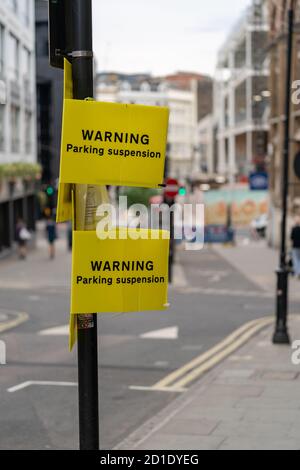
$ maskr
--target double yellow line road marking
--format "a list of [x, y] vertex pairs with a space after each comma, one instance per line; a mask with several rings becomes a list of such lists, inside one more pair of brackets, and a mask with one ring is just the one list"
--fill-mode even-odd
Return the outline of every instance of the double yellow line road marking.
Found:
[[[174, 393], [178, 393], [186, 391], [188, 386], [226, 358], [244, 344], [252, 337], [267, 326], [273, 324], [274, 317], [265, 317], [263, 318], [251, 321], [239, 328], [215, 346], [178, 369], [169, 374], [164, 378], [153, 385], [149, 387], [132, 386], [129, 388], [133, 390], [156, 391]], [[14, 317], [0, 323], [0, 333], [12, 329], [28, 320], [28, 314], [23, 312], [7, 311], [8, 316]]]
[[272, 324], [275, 319], [272, 317], [266, 317], [251, 321], [239, 328], [215, 346], [186, 364], [168, 375], [164, 378], [156, 383], [151, 387], [138, 387], [132, 386], [131, 389], [136, 390], [143, 390], [180, 393], [186, 391], [188, 386], [235, 351], [249, 340], [253, 336], [265, 327]]
[[3, 311], [8, 316], [8, 319], [2, 322], [0, 322], [0, 333], [2, 333], [18, 326], [28, 320], [29, 318], [28, 314], [24, 312], [10, 311], [2, 309], [3, 310], [0, 309], [0, 313]]

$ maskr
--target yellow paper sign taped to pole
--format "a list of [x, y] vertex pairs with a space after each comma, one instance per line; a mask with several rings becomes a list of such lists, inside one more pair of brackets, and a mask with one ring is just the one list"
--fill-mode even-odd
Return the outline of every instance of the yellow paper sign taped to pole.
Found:
[[89, 313], [134, 312], [152, 310], [165, 310], [168, 306], [167, 290], [168, 284], [169, 232], [163, 231], [140, 229], [139, 232], [141, 236], [148, 239], [131, 239], [138, 231], [134, 229], [116, 229], [116, 239], [99, 239], [95, 232], [73, 231], [73, 251], [71, 301], [71, 314]]
[[[70, 313], [69, 318], [69, 349], [71, 352], [77, 340], [78, 335], [77, 324], [77, 315], [71, 315]], [[71, 213], [72, 219], [72, 230], [74, 230], [75, 214], [74, 215], [75, 209], [75, 192], [73, 189], [71, 192], [71, 201], [72, 215]]]
[[69, 320], [69, 349], [71, 352], [77, 340], [77, 315], [70, 315]]
[[60, 183], [95, 184], [105, 184], [127, 186], [156, 187], [163, 183], [169, 112], [167, 107], [160, 107], [77, 100], [65, 99], [64, 104], [61, 153]]
[[[72, 185], [59, 182], [58, 190], [58, 194], [56, 216], [56, 222], [59, 223], [65, 222], [72, 219], [72, 208], [71, 191]], [[64, 99], [73, 99], [73, 89], [72, 70], [72, 66], [70, 62], [66, 59], [64, 59]]]
[[60, 223], [68, 221], [72, 219], [71, 193], [72, 189], [72, 185], [70, 184], [59, 183], [58, 192], [58, 196], [56, 214], [56, 223]]
[[73, 88], [72, 69], [72, 64], [66, 59], [64, 59], [64, 99], [73, 99]]

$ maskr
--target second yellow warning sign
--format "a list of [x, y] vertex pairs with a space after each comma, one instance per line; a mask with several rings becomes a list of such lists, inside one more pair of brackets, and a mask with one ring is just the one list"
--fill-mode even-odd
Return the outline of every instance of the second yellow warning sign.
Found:
[[[73, 236], [73, 254], [72, 275], [71, 314], [103, 312], [136, 312], [150, 310], [165, 310], [168, 305], [167, 293], [168, 285], [168, 270], [169, 232], [163, 231], [147, 230], [117, 229], [116, 232], [102, 232], [103, 237], [109, 235], [108, 239], [98, 239], [95, 232], [74, 231]], [[141, 238], [135, 239], [138, 232]]]

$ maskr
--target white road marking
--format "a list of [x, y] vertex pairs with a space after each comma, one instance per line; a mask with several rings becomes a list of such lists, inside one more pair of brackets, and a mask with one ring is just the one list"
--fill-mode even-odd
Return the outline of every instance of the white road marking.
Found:
[[162, 329], [153, 331], [140, 335], [140, 338], [147, 339], [160, 339], [173, 340], [178, 339], [179, 328], [176, 326], [172, 327], [164, 328]]
[[37, 334], [44, 336], [68, 336], [69, 334], [69, 325], [62, 325], [64, 326], [60, 326], [47, 329], [43, 330], [42, 330]]
[[69, 387], [73, 387], [78, 386], [78, 384], [74, 382], [66, 382], [46, 381], [27, 381], [14, 386], [7, 389], [7, 392], [12, 393], [26, 388], [34, 385], [45, 386], [52, 386]]

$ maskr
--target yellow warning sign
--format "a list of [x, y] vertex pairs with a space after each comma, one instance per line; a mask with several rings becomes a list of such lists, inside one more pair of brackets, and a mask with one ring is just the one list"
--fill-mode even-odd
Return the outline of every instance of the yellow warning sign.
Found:
[[64, 104], [61, 155], [60, 182], [65, 183], [92, 184], [106, 184], [128, 186], [155, 187], [163, 183], [169, 112], [167, 107], [160, 107], [77, 100], [65, 99]]
[[71, 300], [71, 314], [91, 313], [128, 312], [135, 312], [149, 310], [165, 310], [168, 306], [167, 292], [168, 286], [168, 265], [169, 243], [169, 232], [152, 230], [140, 229], [141, 238], [137, 239], [137, 229], [117, 229], [113, 234], [109, 232], [104, 233], [110, 237], [105, 239], [102, 232], [99, 239], [95, 232], [74, 231], [73, 236], [73, 254]]

